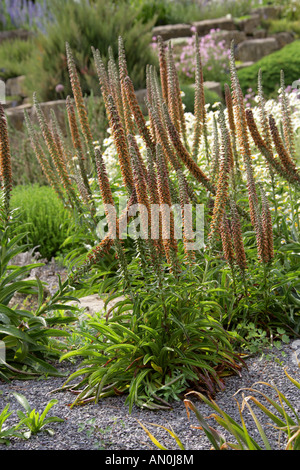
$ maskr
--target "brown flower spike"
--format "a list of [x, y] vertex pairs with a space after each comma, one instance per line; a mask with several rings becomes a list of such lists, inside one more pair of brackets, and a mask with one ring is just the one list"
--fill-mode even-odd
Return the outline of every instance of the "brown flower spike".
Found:
[[1, 186], [3, 191], [4, 199], [4, 208], [7, 214], [9, 210], [10, 200], [10, 196], [12, 188], [12, 179], [11, 160], [10, 147], [9, 143], [7, 122], [5, 114], [4, 109], [0, 102], [0, 170]]

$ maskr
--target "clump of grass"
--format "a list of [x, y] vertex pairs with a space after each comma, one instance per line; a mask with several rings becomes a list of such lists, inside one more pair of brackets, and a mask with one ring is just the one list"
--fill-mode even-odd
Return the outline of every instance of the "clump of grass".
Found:
[[11, 203], [11, 207], [18, 210], [23, 228], [24, 232], [24, 224], [26, 224], [27, 234], [26, 238], [29, 246], [36, 249], [40, 253], [43, 258], [50, 259], [61, 254], [61, 244], [65, 241], [69, 234], [70, 227], [68, 211], [64, 208], [63, 203], [57, 198], [53, 189], [47, 186], [41, 186], [34, 184], [14, 187], [12, 191]]

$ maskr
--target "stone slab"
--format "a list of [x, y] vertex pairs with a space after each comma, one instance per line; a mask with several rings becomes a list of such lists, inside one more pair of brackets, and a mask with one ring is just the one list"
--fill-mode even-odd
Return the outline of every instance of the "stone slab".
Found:
[[293, 33], [289, 32], [280, 32], [278, 33], [273, 34], [275, 35], [270, 35], [270, 37], [274, 37], [276, 39], [279, 48], [282, 48], [288, 44], [289, 44], [295, 40], [295, 37]]
[[[38, 122], [36, 113], [35, 109], [33, 105], [29, 103], [19, 106], [15, 107], [6, 109], [6, 114], [10, 124], [20, 131], [23, 130], [24, 122], [24, 111], [26, 110], [33, 123], [37, 124]], [[59, 100], [42, 103], [40, 103], [41, 108], [45, 115], [45, 119], [49, 120], [51, 116], [51, 108], [54, 112], [61, 127], [63, 132], [65, 131], [66, 122], [65, 121], [65, 108], [66, 110], [65, 100]]]
[[230, 17], [223, 17], [221, 18], [205, 20], [194, 22], [192, 24], [196, 29], [197, 32], [199, 36], [203, 36], [207, 34], [213, 29], [218, 29], [228, 31], [232, 31], [237, 29], [235, 25], [234, 20]]
[[23, 29], [16, 29], [18, 30], [0, 31], [0, 44], [5, 41], [9, 40], [13, 40], [17, 39], [22, 40], [27, 40], [34, 36], [34, 33], [31, 31]]
[[27, 96], [26, 90], [24, 86], [24, 83], [26, 78], [23, 74], [22, 76], [21, 76], [10, 78], [7, 80], [5, 86], [6, 96], [18, 96], [22, 97], [22, 98]]
[[237, 59], [243, 62], [256, 62], [262, 58], [262, 57], [266, 56], [279, 49], [278, 41], [274, 38], [251, 39], [244, 41], [237, 45], [235, 53]]
[[213, 37], [218, 41], [224, 41], [226, 47], [230, 48], [232, 42], [233, 40], [235, 45], [236, 45], [246, 40], [247, 38], [246, 34], [242, 31], [235, 30], [229, 31], [220, 30], [212, 34]]
[[164, 41], [166, 41], [174, 38], [183, 37], [188, 37], [193, 35], [193, 32], [191, 30], [191, 25], [189, 24], [178, 24], [174, 25], [171, 25], [157, 26], [153, 28], [152, 33], [153, 37], [156, 37], [161, 36]]
[[255, 14], [256, 15], [252, 15], [248, 18], [243, 19], [241, 20], [237, 19], [236, 22], [237, 25], [239, 30], [243, 31], [246, 35], [252, 35], [255, 30], [260, 24], [261, 20], [259, 15]]

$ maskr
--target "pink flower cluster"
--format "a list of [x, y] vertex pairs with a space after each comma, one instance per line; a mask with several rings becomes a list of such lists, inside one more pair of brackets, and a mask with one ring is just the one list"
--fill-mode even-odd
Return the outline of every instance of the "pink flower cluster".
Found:
[[[229, 72], [229, 67], [230, 49], [226, 45], [225, 40], [219, 40], [217, 33], [221, 30], [217, 29], [212, 29], [209, 34], [199, 38], [199, 46], [200, 50], [204, 76], [204, 80], [219, 80], [220, 74], [225, 74]], [[174, 50], [174, 58], [179, 75], [183, 78], [194, 79], [196, 63], [195, 62], [195, 34], [188, 39], [188, 43], [180, 48], [180, 52], [176, 52], [177, 46]], [[152, 40], [152, 46], [155, 50], [157, 46], [155, 36]], [[196, 27], [191, 27], [192, 34], [196, 32]]]

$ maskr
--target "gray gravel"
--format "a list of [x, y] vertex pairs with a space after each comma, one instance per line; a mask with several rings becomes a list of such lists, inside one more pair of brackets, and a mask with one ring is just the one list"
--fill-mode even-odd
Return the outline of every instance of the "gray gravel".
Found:
[[[0, 381], [0, 413], [6, 404], [10, 402], [10, 410], [23, 409], [11, 393], [16, 392], [24, 394], [32, 407], [41, 413], [51, 398], [56, 398], [59, 402], [49, 411], [49, 416], [57, 416], [65, 420], [61, 423], [52, 423], [51, 428], [55, 431], [54, 436], [41, 432], [27, 440], [12, 438], [10, 446], [0, 445], [0, 450], [90, 450], [101, 449], [118, 451], [123, 450], [157, 450], [136, 420], [145, 424], [168, 450], [178, 450], [176, 443], [163, 429], [149, 425], [148, 423], [159, 424], [173, 429], [183, 442], [186, 450], [209, 450], [211, 446], [203, 431], [191, 428], [199, 423], [192, 412], [189, 421], [183, 402], [175, 402], [172, 411], [151, 411], [134, 407], [130, 415], [124, 397], [109, 397], [98, 402], [72, 408], [68, 406], [75, 399], [71, 392], [50, 392], [60, 387], [64, 383], [64, 378], [51, 377], [47, 379], [24, 381], [16, 380], [9, 384]], [[256, 356], [247, 360], [248, 369], [244, 369], [241, 376], [229, 376], [225, 381], [226, 386], [224, 391], [217, 394], [215, 400], [224, 411], [240, 423], [238, 407], [233, 396], [240, 388], [249, 387], [255, 382], [260, 381], [274, 383], [283, 394], [294, 404], [296, 411], [300, 416], [300, 390], [291, 383], [284, 373], [284, 368], [287, 367], [287, 373], [300, 382], [300, 369], [295, 358], [300, 349], [300, 341], [296, 340], [285, 346], [283, 352], [272, 352], [271, 359], [265, 356]], [[261, 423], [274, 450], [284, 449], [286, 442], [284, 435], [278, 443], [278, 431], [268, 424], [270, 420], [253, 403], [253, 408]], [[261, 443], [258, 431], [249, 412], [243, 410], [243, 416], [247, 427], [251, 432], [254, 439]], [[208, 416], [212, 411], [208, 406], [199, 401], [193, 400], [203, 415]], [[73, 371], [75, 366], [64, 361], [60, 366], [62, 371]], [[15, 411], [6, 423], [9, 425], [17, 422], [18, 418]], [[270, 396], [275, 396], [272, 388], [265, 386], [259, 386]], [[214, 420], [210, 419], [209, 423], [221, 430]], [[236, 397], [241, 404], [242, 391]]]

